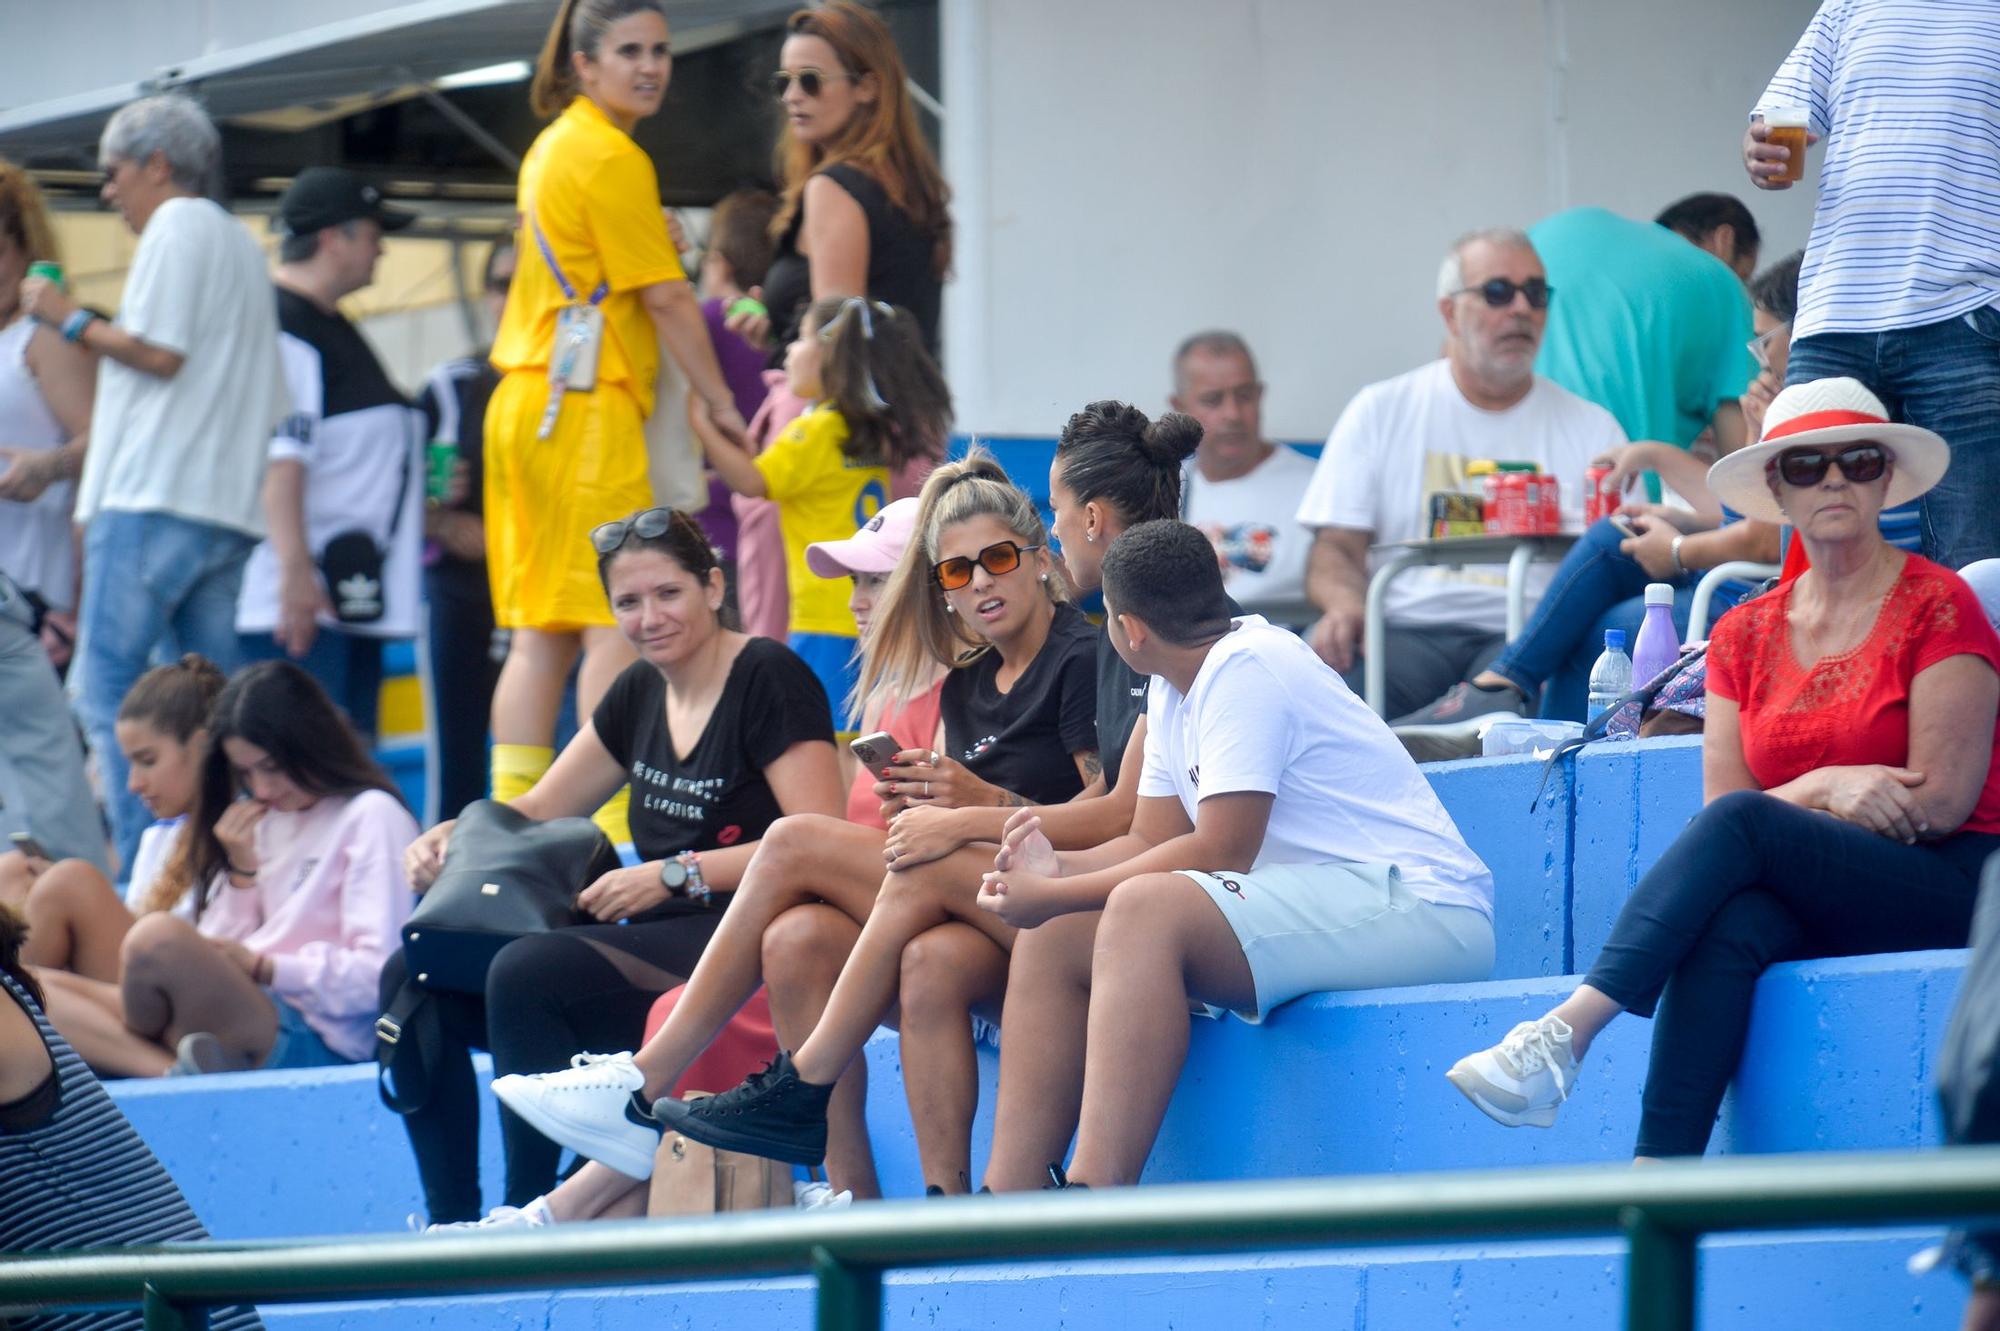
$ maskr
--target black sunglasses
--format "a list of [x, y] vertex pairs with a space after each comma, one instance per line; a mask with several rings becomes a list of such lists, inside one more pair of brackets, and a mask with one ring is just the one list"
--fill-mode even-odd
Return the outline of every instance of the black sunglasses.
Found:
[[656, 507], [640, 511], [627, 518], [601, 524], [590, 531], [590, 539], [594, 549], [600, 555], [608, 555], [618, 549], [634, 536], [643, 539], [655, 539], [665, 534], [677, 520], [692, 523], [692, 519], [670, 508]]
[[1525, 296], [1530, 307], [1538, 310], [1547, 308], [1555, 292], [1543, 278], [1535, 277], [1518, 284], [1507, 278], [1493, 278], [1476, 287], [1461, 288], [1454, 295], [1477, 294], [1491, 307], [1504, 308], [1512, 304], [1517, 294]]
[[932, 569], [932, 577], [942, 589], [949, 591], [963, 588], [972, 581], [975, 563], [994, 576], [1006, 575], [1020, 568], [1023, 554], [1043, 549], [1042, 545], [1023, 546], [1011, 540], [1003, 540], [981, 550], [975, 558], [955, 557], [936, 562]]
[[1781, 452], [1767, 464], [1767, 474], [1775, 474], [1788, 485], [1798, 488], [1808, 488], [1822, 483], [1831, 465], [1837, 465], [1846, 479], [1854, 484], [1871, 482], [1883, 476], [1888, 460], [1887, 451], [1875, 443], [1862, 443], [1844, 449], [1837, 453], [1827, 453], [1809, 449], [1797, 449]]
[[796, 79], [803, 94], [810, 98], [819, 98], [826, 80], [841, 78], [853, 80], [855, 76], [842, 71], [829, 73], [810, 68], [795, 72], [781, 69], [770, 75], [770, 87], [775, 97], [782, 98], [788, 93], [791, 83]]

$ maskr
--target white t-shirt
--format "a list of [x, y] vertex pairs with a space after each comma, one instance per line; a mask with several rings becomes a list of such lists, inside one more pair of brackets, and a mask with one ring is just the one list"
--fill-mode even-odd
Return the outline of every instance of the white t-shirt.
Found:
[[100, 510], [158, 511], [259, 536], [265, 531], [261, 495], [265, 451], [272, 428], [290, 409], [278, 357], [275, 302], [261, 251], [247, 231], [220, 206], [204, 198], [172, 198], [157, 208], [140, 236], [116, 325], [146, 342], [186, 357], [173, 378], [157, 378], [103, 357], [99, 366], [91, 436], [76, 507], [76, 520], [85, 523]]
[[[1296, 514], [1308, 528], [1335, 527], [1371, 531], [1376, 544], [1428, 537], [1428, 496], [1436, 491], [1480, 491], [1466, 476], [1466, 465], [1478, 460], [1535, 462], [1559, 480], [1563, 530], [1581, 531], [1583, 476], [1592, 458], [1628, 440], [1610, 412], [1537, 375], [1528, 396], [1504, 411], [1487, 411], [1471, 404], [1455, 384], [1448, 360], [1441, 360], [1364, 388], [1340, 415]], [[1388, 622], [1410, 626], [1456, 625], [1502, 632], [1505, 628], [1505, 565], [1478, 565], [1459, 569], [1428, 567], [1405, 570], [1391, 586], [1385, 605]], [[1528, 594], [1538, 600], [1554, 571], [1551, 565], [1538, 563], [1529, 575]], [[1370, 554], [1371, 572], [1380, 557]]]
[[[183, 816], [169, 820], [156, 821], [143, 830], [134, 857], [125, 897], [126, 903], [135, 913], [141, 909], [156, 880], [169, 862], [187, 818]], [[173, 912], [185, 918], [192, 917], [192, 893], [185, 895]]]
[[1305, 491], [1314, 472], [1313, 460], [1291, 448], [1280, 445], [1249, 474], [1224, 481], [1206, 481], [1191, 461], [1184, 475], [1184, 519], [1208, 536], [1221, 557], [1226, 589], [1242, 606], [1302, 599], [1312, 534], [1293, 519], [1296, 501]]
[[1388, 728], [1297, 635], [1248, 615], [1211, 649], [1185, 697], [1159, 676], [1151, 680], [1140, 796], [1178, 798], [1191, 821], [1204, 796], [1251, 790], [1275, 795], [1264, 839], [1253, 865], [1346, 863], [1395, 866], [1415, 896], [1434, 903], [1472, 907], [1492, 916], [1493, 888], [1490, 872], [1469, 848], [1418, 767]]

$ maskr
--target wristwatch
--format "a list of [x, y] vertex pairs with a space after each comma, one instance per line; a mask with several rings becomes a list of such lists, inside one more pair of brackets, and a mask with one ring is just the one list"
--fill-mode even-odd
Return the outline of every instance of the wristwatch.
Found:
[[712, 894], [701, 873], [698, 854], [693, 851], [684, 851], [663, 861], [660, 870], [660, 881], [670, 894], [684, 895], [693, 900], [705, 904], [711, 900]]

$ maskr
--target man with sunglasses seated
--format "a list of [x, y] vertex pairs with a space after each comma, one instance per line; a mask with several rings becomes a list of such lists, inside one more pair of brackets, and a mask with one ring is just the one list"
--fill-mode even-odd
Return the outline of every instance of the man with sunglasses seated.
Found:
[[[1445, 358], [1363, 389], [1340, 416], [1296, 515], [1315, 534], [1308, 571], [1307, 595], [1323, 614], [1310, 633], [1313, 648], [1358, 690], [1361, 677], [1360, 640], [1372, 545], [1428, 536], [1430, 495], [1465, 489], [1468, 464], [1480, 460], [1534, 463], [1560, 479], [1564, 527], [1581, 528], [1581, 479], [1593, 458], [1628, 441], [1612, 414], [1534, 373], [1553, 291], [1531, 241], [1518, 230], [1487, 230], [1457, 241], [1439, 269], [1438, 308], [1450, 340]], [[1505, 646], [1505, 566], [1411, 569], [1392, 585], [1386, 608], [1388, 716], [1406, 714], [1478, 672]], [[1530, 596], [1538, 599], [1551, 577], [1546, 567], [1530, 575]]]

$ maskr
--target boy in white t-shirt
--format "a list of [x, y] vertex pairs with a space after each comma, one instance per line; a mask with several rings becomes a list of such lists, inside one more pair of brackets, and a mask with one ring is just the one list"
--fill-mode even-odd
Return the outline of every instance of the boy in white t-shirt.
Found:
[[1257, 1022], [1274, 1007], [1309, 991], [1485, 979], [1493, 965], [1492, 880], [1388, 727], [1296, 636], [1253, 616], [1233, 620], [1211, 545], [1188, 524], [1160, 520], [1131, 527], [1106, 552], [1103, 576], [1109, 636], [1132, 669], [1152, 675], [1139, 803], [1130, 834], [1088, 851], [1055, 853], [1029, 810], [1013, 818], [979, 904], [1020, 928], [1010, 968], [995, 1137], [986, 1182], [999, 1191], [1066, 1181], [1059, 1164], [1076, 1129], [1075, 1180], [1097, 1186], [1133, 1184], [1142, 1172], [1185, 1057], [1190, 1003]]

